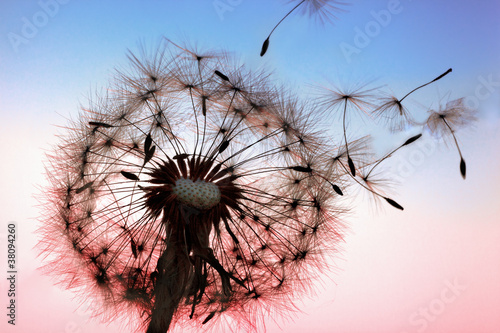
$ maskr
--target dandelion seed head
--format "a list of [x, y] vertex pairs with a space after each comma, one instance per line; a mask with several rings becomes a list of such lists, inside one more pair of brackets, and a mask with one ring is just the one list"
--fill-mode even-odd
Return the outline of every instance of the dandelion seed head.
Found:
[[278, 313], [292, 309], [294, 297], [310, 291], [310, 283], [326, 266], [325, 255], [338, 251], [343, 228], [340, 218], [345, 210], [330, 185], [342, 177], [331, 171], [327, 156], [332, 147], [315, 128], [316, 119], [310, 106], [300, 102], [291, 92], [273, 86], [266, 72], [251, 72], [230, 58], [225, 52], [199, 53], [167, 41], [155, 50], [141, 49], [138, 55], [130, 54], [131, 69], [121, 68], [105, 93], [93, 97], [77, 118], [69, 123], [65, 134], [48, 157], [47, 170], [49, 185], [44, 193], [40, 248], [45, 257], [45, 270], [56, 277], [64, 286], [77, 292], [82, 300], [91, 299], [95, 304], [96, 314], [106, 321], [122, 318], [130, 320], [133, 330], [167, 330], [172, 327], [209, 328], [229, 319], [245, 331], [258, 331], [262, 314], [271, 311]]

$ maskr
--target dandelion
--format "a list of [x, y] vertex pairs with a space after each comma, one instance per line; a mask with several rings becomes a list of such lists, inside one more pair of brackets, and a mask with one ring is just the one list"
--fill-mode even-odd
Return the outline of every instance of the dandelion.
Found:
[[334, 89], [324, 88], [318, 102], [326, 110], [331, 110], [336, 111], [341, 110], [342, 114], [342, 118], [343, 134], [345, 146], [345, 152], [347, 159], [349, 168], [352, 176], [356, 176], [356, 169], [349, 152], [346, 127], [346, 116], [351, 113], [358, 112], [362, 112], [368, 114], [367, 109], [373, 106], [373, 101], [375, 97], [374, 93], [375, 89], [368, 89], [363, 86], [347, 89]]
[[264, 73], [252, 73], [234, 62], [223, 52], [200, 53], [167, 42], [150, 54], [144, 48], [141, 55], [130, 54], [131, 71], [120, 70], [106, 93], [94, 98], [75, 121], [70, 122], [53, 153], [48, 155], [47, 173], [50, 184], [44, 193], [40, 248], [45, 258], [44, 269], [66, 287], [95, 302], [96, 314], [108, 322], [119, 318], [130, 320], [134, 330], [152, 333], [168, 331], [175, 327], [207, 328], [228, 319], [245, 331], [260, 331], [259, 320], [264, 312], [292, 310], [294, 297], [308, 290], [319, 267], [325, 267], [324, 255], [337, 250], [342, 237], [343, 226], [339, 219], [345, 209], [337, 200], [345, 171], [335, 170], [326, 156], [333, 150], [327, 140], [313, 130], [314, 118], [309, 109], [283, 89], [272, 87]]
[[398, 147], [394, 149], [381, 158], [377, 160], [370, 163], [367, 163], [359, 174], [360, 182], [356, 178], [355, 180], [358, 184], [369, 192], [376, 199], [382, 198], [388, 203], [392, 206], [398, 209], [403, 210], [402, 206], [394, 200], [384, 195], [380, 189], [380, 188], [389, 183], [390, 183], [390, 179], [385, 178], [381, 173], [376, 171], [380, 164], [385, 161], [389, 158], [395, 153], [402, 148], [411, 144], [419, 139], [423, 134], [418, 134], [411, 137]]
[[383, 199], [392, 206], [400, 210], [405, 210], [402, 206], [394, 200], [386, 196], [380, 191], [379, 187], [387, 184], [391, 181], [385, 177], [382, 171], [376, 170], [381, 163], [389, 158], [394, 153], [401, 148], [417, 140], [421, 135], [416, 135], [408, 140], [403, 144], [378, 160], [374, 160], [369, 148], [371, 138], [367, 136], [354, 140], [349, 143], [350, 146], [351, 156], [356, 162], [356, 175], [353, 175], [350, 169], [347, 155], [347, 151], [344, 145], [340, 146], [333, 157], [328, 158], [327, 165], [331, 173], [343, 175], [340, 180], [342, 184], [350, 184], [354, 183], [370, 193], [374, 199]]
[[315, 18], [321, 22], [331, 21], [335, 17], [335, 13], [338, 12], [343, 11], [342, 6], [346, 5], [347, 3], [335, 0], [290, 0], [289, 3], [294, 3], [298, 2], [298, 4], [293, 8], [275, 25], [264, 42], [262, 46], [260, 56], [264, 56], [269, 46], [270, 38], [273, 33], [276, 29], [290, 14], [296, 10], [298, 10], [303, 14], [311, 16]]
[[453, 72], [451, 68], [445, 72], [434, 79], [412, 90], [400, 99], [394, 96], [388, 96], [380, 98], [381, 104], [372, 112], [378, 117], [384, 118], [385, 122], [389, 124], [390, 131], [399, 131], [404, 129], [408, 125], [416, 124], [409, 111], [403, 104], [403, 100], [416, 91], [434, 82], [439, 80], [451, 72]]
[[455, 135], [455, 131], [459, 128], [469, 124], [475, 120], [474, 111], [464, 105], [464, 99], [462, 98], [461, 98], [447, 102], [445, 107], [440, 107], [439, 111], [430, 110], [430, 114], [427, 120], [426, 125], [430, 132], [446, 139], [447, 137], [451, 136], [457, 148], [460, 158], [460, 171], [463, 178], [466, 179], [466, 164], [459, 146], [458, 141]]

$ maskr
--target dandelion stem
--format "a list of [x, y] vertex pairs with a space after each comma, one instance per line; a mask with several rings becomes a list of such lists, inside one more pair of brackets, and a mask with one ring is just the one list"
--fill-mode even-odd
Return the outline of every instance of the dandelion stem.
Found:
[[394, 153], [403, 147], [415, 141], [423, 135], [421, 134], [419, 134], [409, 139], [404, 143], [400, 146], [389, 153], [387, 154], [376, 163], [373, 166], [369, 171], [364, 178], [367, 179], [373, 170], [382, 162], [389, 157]]
[[[203, 150], [203, 149], [206, 137], [206, 128], [207, 124], [206, 111], [206, 102], [208, 98], [208, 96], [202, 95], [202, 113], [204, 117], [203, 126], [203, 128], [202, 141], [199, 155], [200, 157]], [[201, 71], [201, 60], [198, 60], [198, 73], [200, 77], [200, 81], [201, 91], [204, 92], [203, 81], [203, 79]]]
[[253, 146], [257, 144], [274, 136], [278, 135], [284, 131], [285, 130], [279, 129], [276, 130], [268, 134], [246, 146], [237, 151], [223, 161], [223, 163], [247, 150]]
[[285, 15], [276, 25], [272, 30], [268, 36], [268, 39], [274, 31], [282, 22], [283, 21], [296, 9], [306, 1], [307, 0], [303, 0], [298, 4]]
[[399, 101], [400, 103], [408, 96], [417, 90], [426, 86], [440, 79], [445, 76], [451, 72], [452, 72], [452, 68], [449, 68], [447, 71], [442, 74], [431, 81], [428, 82], [414, 89], [408, 93], [402, 98]]
[[356, 172], [354, 164], [350, 156], [349, 155], [348, 144], [346, 134], [346, 115], [347, 103], [348, 97], [344, 95], [344, 101], [345, 101], [344, 105], [343, 116], [343, 129], [345, 144], [348, 163], [350, 170], [351, 173], [353, 177], [356, 175]]
[[[212, 148], [214, 148], [211, 154], [210, 153], [210, 158], [213, 159], [216, 154], [223, 143], [227, 141], [228, 140], [225, 140], [226, 135], [224, 133], [221, 141], [215, 148], [213, 144], [217, 141], [215, 139], [218, 137], [221, 132], [219, 131], [216, 136], [211, 145], [209, 148], [209, 152]], [[237, 91], [238, 90], [234, 90], [233, 94], [231, 97], [231, 99], [226, 112], [220, 126], [221, 126], [221, 129], [225, 124], [226, 120], [229, 114], [231, 108], [233, 104]]]
[[443, 121], [450, 131], [454, 140], [456, 146], [459, 153], [460, 159], [461, 159], [460, 164], [460, 168], [461, 174], [464, 179], [466, 178], [466, 166], [465, 161], [462, 154], [459, 146], [458, 141], [454, 133], [454, 131], [448, 123], [444, 117], [443, 116]]
[[[160, 127], [162, 131], [165, 135], [172, 146], [173, 149], [175, 150], [176, 154], [180, 154], [181, 151], [185, 151], [180, 143], [178, 139], [174, 134], [170, 125], [168, 121], [165, 119], [167, 125], [169, 129], [168, 130], [162, 126], [160, 126]], [[161, 111], [161, 108], [159, 102], [156, 97], [157, 96], [153, 94], [157, 109]], [[153, 114], [151, 115], [155, 117], [154, 110], [149, 103], [145, 103]], [[140, 129], [137, 125], [127, 120], [129, 123], [145, 134], [145, 132]], [[174, 141], [172, 141], [169, 135], [170, 133]], [[166, 154], [163, 150], [162, 153]], [[175, 147], [174, 145], [175, 142]]]
[[199, 127], [197, 114], [195, 106], [191, 87], [189, 87], [189, 92], [195, 120], [196, 128], [196, 140], [193, 153], [193, 156], [197, 155], [196, 154], [197, 149], [199, 140]]
[[[401, 210], [404, 210], [404, 208], [396, 202], [393, 200], [387, 197], [386, 197], [370, 188], [363, 184], [357, 179], [354, 177], [351, 178], [362, 187], [364, 188], [375, 195], [380, 197], [384, 199], [390, 204], [394, 207]], [[347, 167], [340, 161], [339, 161], [342, 166], [346, 172], [348, 172]]]
[[298, 4], [283, 17], [275, 26], [271, 31], [268, 36], [264, 42], [260, 55], [262, 56], [266, 53], [269, 43], [269, 39], [274, 31], [291, 13], [306, 1], [307, 0], [303, 0]]

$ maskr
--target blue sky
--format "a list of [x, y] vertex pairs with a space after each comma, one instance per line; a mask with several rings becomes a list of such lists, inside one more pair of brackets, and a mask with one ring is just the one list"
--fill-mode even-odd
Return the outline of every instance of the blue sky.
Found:
[[[26, 1], [4, 0], [0, 5], [0, 140], [2, 184], [0, 222], [0, 241], [4, 241], [6, 221], [18, 221], [20, 237], [19, 246], [21, 272], [19, 289], [23, 293], [19, 318], [20, 328], [33, 329], [28, 322], [30, 316], [47, 319], [36, 323], [48, 332], [78, 332], [119, 331], [115, 326], [108, 327], [87, 322], [88, 313], [75, 311], [77, 304], [70, 293], [60, 291], [34, 269], [40, 264], [34, 253], [36, 217], [39, 213], [35, 198], [38, 184], [43, 184], [43, 152], [49, 149], [66, 118], [74, 117], [91, 92], [106, 85], [115, 67], [126, 65], [126, 50], [137, 50], [140, 41], [152, 46], [164, 37], [208, 49], [224, 48], [238, 56], [251, 68], [264, 67], [275, 72], [275, 81], [289, 84], [306, 98], [311, 85], [344, 82], [372, 81], [377, 85], [387, 85], [398, 97], [452, 67], [453, 73], [414, 95], [414, 105], [437, 107], [440, 99], [464, 97], [479, 109], [476, 127], [458, 133], [470, 172], [465, 182], [459, 177], [457, 151], [437, 144], [428, 136], [416, 149], [420, 156], [405, 151], [393, 161], [394, 170], [402, 170], [410, 160], [412, 169], [397, 192], [406, 209], [403, 214], [386, 209], [375, 213], [367, 205], [347, 221], [351, 228], [342, 257], [335, 262], [340, 269], [320, 285], [320, 296], [304, 302], [304, 313], [280, 326], [285, 332], [302, 332], [309, 327], [317, 327], [319, 333], [336, 329], [340, 332], [415, 332], [421, 327], [410, 319], [417, 309], [431, 304], [456, 277], [469, 287], [433, 321], [427, 320], [426, 332], [443, 332], [460, 327], [467, 333], [479, 322], [485, 323], [482, 332], [494, 332], [500, 325], [488, 309], [500, 306], [499, 272], [498, 268], [500, 228], [497, 221], [500, 178], [495, 171], [500, 167], [499, 145], [500, 111], [500, 4], [496, 1], [417, 0], [355, 2], [332, 24], [319, 25], [312, 17], [291, 14], [273, 34], [269, 50], [264, 59], [259, 56], [260, 47], [272, 27], [293, 5], [283, 1], [251, 0], [189, 1], [93, 1], [61, 0], [56, 8], [53, 1]], [[383, 25], [373, 15], [397, 7]], [[346, 57], [341, 45], [355, 47], [359, 52]], [[380, 140], [384, 149], [394, 141], [390, 138]], [[269, 332], [280, 332], [280, 328], [270, 323]], [[369, 35], [360, 43], [359, 31]], [[24, 27], [37, 22], [36, 31]], [[216, 10], [223, 3], [227, 11]], [[0, 303], [6, 299], [1, 289]]]

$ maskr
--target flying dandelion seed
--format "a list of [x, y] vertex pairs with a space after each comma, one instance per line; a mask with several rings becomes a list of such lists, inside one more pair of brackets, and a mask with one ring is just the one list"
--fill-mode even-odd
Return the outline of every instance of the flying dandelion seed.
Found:
[[344, 11], [342, 7], [348, 3], [335, 0], [290, 0], [289, 3], [297, 3], [273, 28], [264, 42], [261, 49], [260, 56], [264, 56], [268, 49], [270, 41], [270, 37], [279, 25], [293, 12], [297, 10], [303, 15], [307, 15], [312, 17], [322, 23], [329, 22], [336, 18], [336, 13]]
[[347, 116], [353, 113], [359, 112], [368, 114], [368, 109], [374, 106], [373, 102], [376, 96], [374, 93], [377, 88], [366, 88], [365, 85], [348, 89], [328, 88], [322, 88], [321, 94], [317, 101], [326, 111], [341, 111], [342, 117], [342, 125], [346, 156], [350, 172], [354, 177], [356, 174], [356, 168], [349, 152], [346, 127]]
[[372, 195], [375, 200], [382, 198], [391, 205], [396, 208], [403, 210], [402, 206], [392, 199], [385, 196], [381, 188], [385, 186], [391, 185], [392, 181], [382, 172], [379, 169], [380, 164], [390, 158], [395, 153], [402, 148], [411, 144], [419, 139], [423, 134], [418, 134], [409, 138], [401, 145], [373, 163], [366, 163], [359, 174], [360, 180], [354, 179], [361, 187], [365, 189]]
[[[243, 331], [260, 331], [259, 321], [263, 313], [285, 311], [293, 308], [293, 298], [308, 290], [320, 267], [325, 267], [324, 255], [337, 251], [344, 227], [339, 219], [345, 209], [338, 201], [346, 171], [333, 166], [328, 157], [333, 147], [315, 131], [313, 113], [289, 93], [270, 84], [265, 73], [251, 73], [222, 52], [198, 53], [167, 42], [150, 54], [144, 49], [141, 56], [130, 54], [131, 71], [120, 71], [107, 93], [94, 98], [76, 121], [69, 122], [68, 130], [48, 158], [47, 173], [51, 185], [45, 192], [42, 237], [39, 245], [45, 258], [45, 270], [57, 278], [67, 288], [76, 290], [82, 298], [96, 301], [97, 314], [108, 322], [120, 318], [128, 320], [136, 331], [166, 332], [175, 327], [209, 328], [222, 320], [229, 320]], [[345, 154], [341, 153], [336, 161], [342, 161]], [[350, 150], [356, 155], [356, 143]]]
[[469, 124], [475, 120], [475, 110], [469, 108], [464, 105], [464, 99], [462, 98], [461, 98], [447, 102], [445, 108], [441, 107], [438, 111], [430, 110], [430, 114], [427, 120], [426, 125], [432, 134], [442, 137], [446, 140], [451, 136], [455, 145], [456, 145], [460, 158], [460, 172], [464, 180], [466, 177], [466, 164], [461, 152], [455, 132], [456, 130]]
[[451, 68], [434, 79], [412, 90], [400, 99], [394, 96], [388, 96], [380, 98], [381, 104], [372, 112], [378, 117], [383, 119], [388, 124], [391, 131], [402, 131], [406, 126], [416, 124], [409, 111], [403, 104], [403, 100], [418, 90], [434, 82], [439, 80], [448, 74], [452, 72]]

